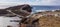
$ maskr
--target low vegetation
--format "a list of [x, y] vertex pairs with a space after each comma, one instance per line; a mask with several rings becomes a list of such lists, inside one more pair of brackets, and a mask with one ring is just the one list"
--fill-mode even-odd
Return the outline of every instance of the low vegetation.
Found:
[[39, 25], [41, 27], [60, 27], [60, 17], [52, 16], [42, 16], [41, 18], [40, 16]]
[[[39, 22], [37, 23], [39, 23], [39, 27], [60, 27], [60, 11], [57, 10], [53, 12], [51, 11], [39, 12], [32, 15], [34, 19], [35, 18], [39, 18]], [[55, 16], [56, 13], [58, 16]], [[46, 14], [48, 15], [43, 15]], [[50, 15], [53, 14], [55, 15]], [[41, 17], [41, 15], [42, 15], [42, 16]]]

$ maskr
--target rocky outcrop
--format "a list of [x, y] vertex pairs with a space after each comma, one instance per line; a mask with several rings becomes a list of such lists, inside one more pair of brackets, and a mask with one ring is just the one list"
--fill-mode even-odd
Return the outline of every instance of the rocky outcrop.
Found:
[[32, 17], [35, 19], [39, 19], [38, 24], [39, 22], [39, 27], [60, 27], [60, 12], [58, 11], [53, 11], [55, 12], [50, 11], [46, 11], [44, 12], [40, 12], [36, 13], [31, 16]]
[[22, 5], [19, 5], [11, 7], [9, 7], [5, 9], [0, 9], [0, 16], [6, 16], [4, 15], [11, 16], [16, 16], [14, 15], [10, 12], [6, 11], [8, 10], [12, 11], [14, 13], [25, 17], [29, 15], [32, 11], [32, 9], [31, 11], [32, 7], [30, 5], [26, 4]]

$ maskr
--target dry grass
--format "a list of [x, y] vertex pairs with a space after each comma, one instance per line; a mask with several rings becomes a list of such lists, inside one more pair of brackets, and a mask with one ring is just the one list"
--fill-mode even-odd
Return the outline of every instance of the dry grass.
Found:
[[52, 16], [42, 16], [41, 18], [40, 16], [39, 25], [41, 27], [60, 27], [60, 17]]

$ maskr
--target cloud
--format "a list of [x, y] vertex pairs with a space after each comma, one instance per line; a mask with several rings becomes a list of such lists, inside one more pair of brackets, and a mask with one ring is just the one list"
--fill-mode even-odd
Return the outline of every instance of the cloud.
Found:
[[26, 4], [32, 5], [36, 5], [40, 4], [36, 2], [39, 0], [0, 0], [0, 9], [1, 9], [4, 8], [2, 9], [12, 6], [19, 5]]
[[48, 6], [52, 5], [56, 6], [56, 5], [60, 6], [60, 0], [0, 0], [0, 8], [1, 8], [5, 7], [3, 8], [10, 6], [19, 5], [24, 4], [35, 5], [39, 5], [43, 6], [44, 5], [48, 5]]
[[39, 3], [42, 5], [60, 5], [60, 0], [43, 0]]
[[6, 3], [10, 4], [8, 3], [13, 4], [25, 4], [36, 5], [60, 5], [60, 0], [0, 0], [0, 3], [8, 4]]

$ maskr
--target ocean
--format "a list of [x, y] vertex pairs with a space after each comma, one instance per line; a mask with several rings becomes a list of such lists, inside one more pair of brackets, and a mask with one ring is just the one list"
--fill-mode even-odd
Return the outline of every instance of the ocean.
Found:
[[36, 10], [59, 10], [60, 8], [60, 6], [32, 6], [32, 12], [36, 12]]

